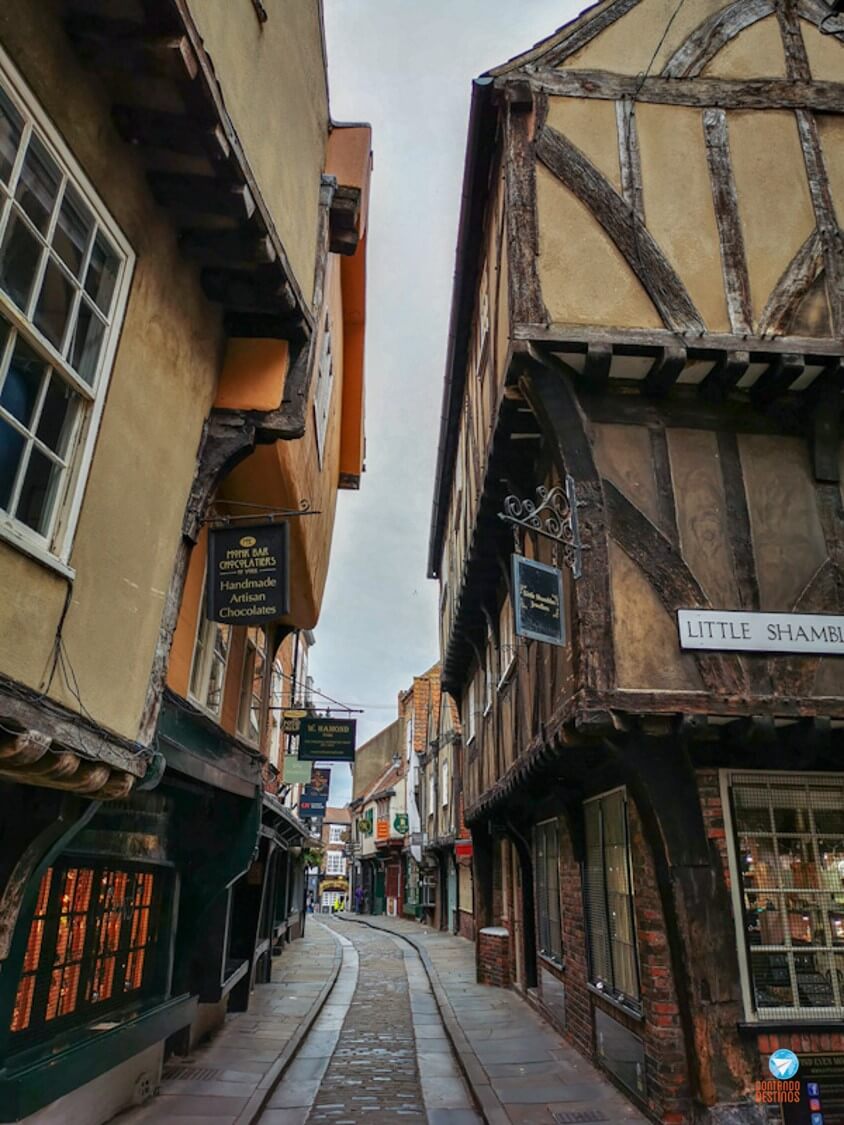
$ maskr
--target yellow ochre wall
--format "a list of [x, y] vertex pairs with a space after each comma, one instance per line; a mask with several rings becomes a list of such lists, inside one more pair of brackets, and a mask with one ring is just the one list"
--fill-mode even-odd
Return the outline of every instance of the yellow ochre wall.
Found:
[[189, 7], [224, 92], [225, 102], [307, 303], [312, 301], [320, 183], [328, 131], [329, 115], [320, 9], [318, 0], [262, 0], [269, 18], [261, 25], [250, 4], [221, 0], [189, 0]]
[[[212, 403], [221, 360], [222, 336], [218, 312], [202, 297], [195, 268], [179, 255], [174, 230], [152, 199], [140, 163], [117, 135], [101, 88], [78, 66], [62, 31], [55, 4], [34, 4], [27, 0], [5, 0], [0, 7], [0, 40], [88, 175], [137, 255], [127, 310], [70, 562], [77, 572], [62, 635], [85, 708], [99, 723], [129, 738], [136, 737], [201, 432], [203, 422]], [[0, 589], [15, 593], [0, 599], [0, 673], [37, 689], [48, 664], [67, 589], [67, 580], [0, 542]], [[76, 710], [79, 706], [57, 675], [49, 694]]]

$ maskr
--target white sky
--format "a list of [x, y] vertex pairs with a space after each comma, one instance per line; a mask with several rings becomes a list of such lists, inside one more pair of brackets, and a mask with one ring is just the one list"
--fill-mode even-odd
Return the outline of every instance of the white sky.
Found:
[[[366, 470], [359, 493], [341, 493], [327, 590], [309, 667], [317, 688], [348, 705], [368, 705], [358, 720], [358, 746], [396, 718], [396, 694], [438, 659], [437, 584], [427, 579], [427, 548], [471, 80], [549, 35], [585, 6], [577, 0], [324, 0], [332, 118], [338, 121], [369, 121], [373, 127], [374, 170], [369, 218], [366, 362]], [[350, 797], [349, 770], [336, 764], [332, 772], [331, 805], [343, 805]]]

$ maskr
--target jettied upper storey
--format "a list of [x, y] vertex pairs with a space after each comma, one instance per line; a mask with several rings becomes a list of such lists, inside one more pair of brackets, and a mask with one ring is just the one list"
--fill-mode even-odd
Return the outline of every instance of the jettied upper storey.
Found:
[[613, 0], [595, 5], [537, 46], [477, 80], [473, 90], [428, 569], [443, 585], [443, 682], [459, 696], [500, 610], [502, 574], [513, 536], [497, 518], [507, 493], [533, 497], [535, 486], [574, 477], [585, 553], [583, 578], [566, 584], [573, 635], [558, 676], [568, 716], [622, 707], [639, 712], [752, 713], [753, 699], [824, 699], [823, 713], [840, 712], [844, 689], [838, 661], [783, 660], [772, 670], [735, 654], [682, 654], [677, 643], [675, 609], [700, 607], [842, 613], [840, 429], [844, 309], [844, 22], [820, 1]]

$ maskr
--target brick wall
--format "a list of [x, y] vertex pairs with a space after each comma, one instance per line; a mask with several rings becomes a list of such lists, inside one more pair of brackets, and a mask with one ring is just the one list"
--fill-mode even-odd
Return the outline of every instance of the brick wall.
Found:
[[509, 989], [512, 981], [509, 932], [499, 927], [480, 929], [478, 936], [478, 983]]
[[459, 936], [463, 937], [474, 942], [475, 935], [474, 916], [470, 913], [463, 910], [458, 910], [458, 930]]

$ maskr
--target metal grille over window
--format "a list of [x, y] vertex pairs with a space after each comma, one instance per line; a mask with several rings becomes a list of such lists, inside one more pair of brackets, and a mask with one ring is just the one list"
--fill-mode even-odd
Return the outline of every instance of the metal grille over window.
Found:
[[534, 842], [537, 902], [539, 952], [555, 962], [562, 963], [562, 940], [559, 871], [559, 836], [557, 822], [553, 820], [537, 825], [534, 830]]
[[54, 538], [64, 493], [71, 477], [71, 461], [85, 429], [87, 411], [99, 393], [107, 342], [115, 327], [118, 284], [125, 261], [66, 169], [0, 76], [0, 510], [48, 543]]
[[639, 976], [633, 908], [633, 888], [631, 870], [626, 798], [623, 789], [584, 802], [586, 841], [586, 907], [591, 981], [598, 988], [619, 1001], [637, 1010], [639, 1006]]
[[115, 869], [99, 865], [61, 865], [48, 869], [41, 880], [11, 1021], [11, 1032], [35, 1039], [53, 1026], [87, 1017], [92, 1010], [116, 1007], [134, 996], [149, 990], [155, 979], [154, 950], [158, 932], [158, 913], [160, 906], [160, 877], [149, 871]]
[[731, 778], [732, 805], [751, 998], [756, 1011], [768, 1018], [795, 1016], [841, 1018], [844, 995], [844, 777], [794, 775], [733, 774]]

